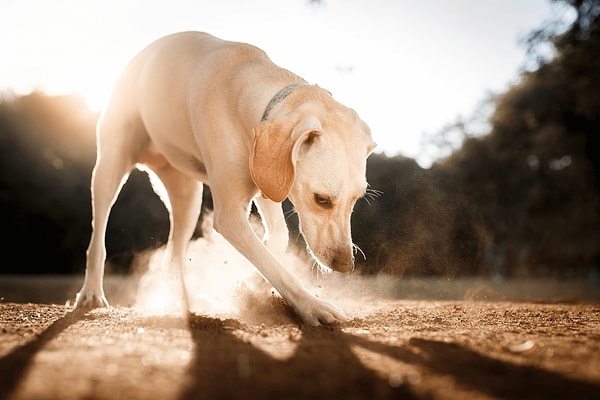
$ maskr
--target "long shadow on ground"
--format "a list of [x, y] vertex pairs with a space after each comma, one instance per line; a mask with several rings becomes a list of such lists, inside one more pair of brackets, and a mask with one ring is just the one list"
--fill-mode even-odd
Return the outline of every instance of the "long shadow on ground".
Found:
[[44, 346], [55, 338], [72, 325], [78, 322], [84, 315], [84, 313], [77, 311], [67, 313], [56, 320], [32, 340], [24, 345], [18, 347], [0, 359], [0, 375], [2, 382], [0, 386], [0, 398], [1, 400], [10, 398], [19, 384], [25, 376], [35, 356]]
[[301, 399], [332, 398], [355, 399], [402, 399], [431, 398], [433, 394], [418, 390], [409, 382], [404, 382], [398, 387], [394, 387], [362, 363], [351, 349], [356, 346], [411, 365], [423, 372], [423, 380], [430, 376], [450, 376], [460, 387], [496, 398], [569, 399], [599, 399], [600, 385], [570, 378], [554, 372], [530, 366], [518, 365], [487, 357], [457, 344], [413, 338], [404, 346], [393, 346], [371, 341], [344, 332], [336, 328], [301, 327], [302, 336], [294, 353], [288, 360], [278, 360], [234, 335], [235, 330], [245, 328], [238, 321], [213, 319], [208, 317], [192, 315], [189, 320], [196, 351], [189, 372], [189, 387], [182, 393], [182, 399], [205, 398]]
[[191, 315], [190, 326], [196, 350], [194, 359], [190, 371], [190, 385], [181, 397], [185, 399], [202, 398], [302, 399], [317, 398], [365, 399], [390, 398], [414, 398], [408, 387], [394, 388], [363, 365], [350, 348], [352, 336], [344, 334], [337, 329], [305, 327], [301, 328], [302, 336], [292, 357], [283, 361], [274, 358], [252, 345], [241, 340], [232, 333], [242, 325], [233, 319], [224, 321], [207, 317]]

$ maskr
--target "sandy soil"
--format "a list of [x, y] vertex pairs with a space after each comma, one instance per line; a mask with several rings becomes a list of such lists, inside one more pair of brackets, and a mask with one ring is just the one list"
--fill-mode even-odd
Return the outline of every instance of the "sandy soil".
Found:
[[64, 305], [12, 303], [9, 287], [18, 287], [22, 297], [36, 297], [34, 288], [52, 298], [50, 287], [61, 284], [42, 279], [4, 280], [0, 293], [9, 293], [0, 304], [0, 399], [137, 399], [296, 398], [385, 399], [390, 398], [445, 399], [532, 398], [549, 399], [600, 399], [600, 303], [593, 301], [514, 301], [490, 287], [468, 291], [468, 300], [385, 299], [363, 294], [349, 309], [350, 321], [331, 327], [309, 327], [298, 324], [278, 297], [267, 295], [228, 316], [193, 312], [184, 317], [142, 315], [136, 308], [119, 305], [106, 310], [79, 313]]

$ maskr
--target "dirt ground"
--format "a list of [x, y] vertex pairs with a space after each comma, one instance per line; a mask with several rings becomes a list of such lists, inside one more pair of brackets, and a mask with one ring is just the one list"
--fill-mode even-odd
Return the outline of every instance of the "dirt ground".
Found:
[[[228, 316], [191, 312], [184, 318], [142, 315], [125, 301], [108, 309], [80, 313], [64, 305], [65, 291], [70, 295], [80, 282], [67, 279], [0, 277], [0, 383], [0, 399], [218, 399], [222, 398], [283, 399], [311, 399], [328, 398], [351, 399], [487, 399], [491, 398], [600, 399], [600, 302], [589, 299], [590, 287], [579, 296], [568, 291], [535, 299], [518, 299], [510, 294], [516, 283], [498, 287], [471, 282], [448, 288], [437, 287], [438, 296], [426, 296], [419, 291], [416, 283], [405, 283], [403, 299], [387, 297], [381, 285], [374, 293], [359, 289], [352, 304], [346, 307], [351, 320], [332, 327], [310, 327], [298, 324], [280, 299], [271, 294], [256, 302], [254, 310], [244, 309]], [[128, 284], [108, 281], [109, 298]]]

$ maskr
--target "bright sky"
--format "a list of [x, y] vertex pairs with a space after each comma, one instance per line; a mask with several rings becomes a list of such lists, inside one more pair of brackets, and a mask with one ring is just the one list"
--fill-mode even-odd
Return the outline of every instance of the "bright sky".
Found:
[[79, 91], [93, 110], [99, 110], [107, 100], [112, 84], [131, 57], [151, 41], [163, 35], [182, 30], [203, 30], [225, 39], [247, 42], [263, 48], [276, 63], [331, 91], [337, 100], [355, 109], [370, 126], [379, 150], [391, 155], [399, 153], [417, 159], [425, 168], [432, 162], [422, 152], [420, 144], [423, 132], [433, 133], [460, 115], [468, 115], [488, 91], [501, 91], [517, 79], [518, 70], [524, 61], [524, 49], [518, 45], [518, 39], [539, 25], [552, 14], [549, 0], [323, 0], [319, 3], [306, 0], [181, 0], [158, 1], [130, 0], [4, 0], [0, 6], [0, 90], [10, 89], [19, 94], [39, 89], [55, 95]]

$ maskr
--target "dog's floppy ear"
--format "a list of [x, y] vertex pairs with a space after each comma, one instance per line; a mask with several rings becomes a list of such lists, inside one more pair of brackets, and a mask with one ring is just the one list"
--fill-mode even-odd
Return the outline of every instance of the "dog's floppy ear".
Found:
[[267, 120], [258, 125], [254, 130], [254, 142], [252, 152], [250, 156], [250, 170], [253, 181], [261, 191], [263, 196], [276, 202], [283, 202], [291, 190], [295, 180], [295, 167], [298, 154], [302, 144], [315, 136], [322, 128], [320, 123], [315, 117], [307, 117], [294, 126], [278, 120]]

